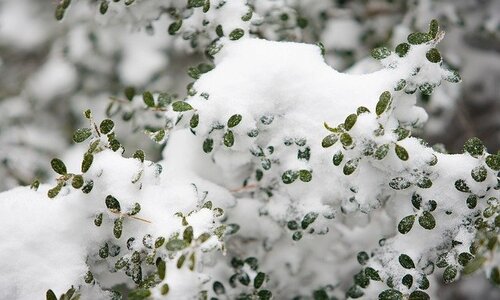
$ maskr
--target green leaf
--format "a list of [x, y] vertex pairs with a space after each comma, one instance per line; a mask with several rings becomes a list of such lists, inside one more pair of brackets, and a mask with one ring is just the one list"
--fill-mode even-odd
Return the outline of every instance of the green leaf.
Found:
[[370, 110], [367, 108], [363, 106], [359, 106], [361, 107], [358, 107], [356, 111], [357, 115], [359, 115], [365, 113], [370, 113]]
[[500, 155], [490, 155], [488, 156], [487, 156], [485, 161], [488, 166], [489, 167], [493, 170], [496, 171], [500, 171]]
[[404, 160], [402, 161], [407, 161], [409, 157], [409, 155], [406, 149], [403, 147], [397, 144], [395, 146], [395, 152], [399, 159]]
[[182, 19], [180, 19], [170, 24], [168, 28], [168, 32], [171, 36], [172, 35], [176, 34], [177, 31], [179, 31], [182, 25]]
[[232, 147], [234, 143], [234, 135], [232, 131], [230, 130], [229, 130], [224, 134], [223, 139], [224, 145], [227, 147]]
[[470, 209], [474, 209], [477, 205], [477, 196], [473, 194], [472, 194], [470, 195], [469, 195], [466, 201], [467, 207]]
[[108, 10], [109, 2], [106, 0], [102, 0], [100, 4], [99, 10], [102, 15], [104, 15], [107, 11]]
[[491, 271], [490, 274], [490, 278], [489, 278], [492, 283], [493, 283], [498, 287], [500, 284], [500, 270], [498, 266], [494, 266]]
[[438, 63], [442, 61], [441, 55], [438, 49], [434, 48], [432, 48], [426, 53], [426, 57], [430, 62], [434, 63]]
[[290, 170], [286, 170], [282, 175], [282, 179], [283, 183], [288, 184], [290, 184], [294, 182], [299, 176], [299, 172], [294, 171]]
[[377, 116], [379, 116], [389, 108], [391, 101], [392, 97], [389, 91], [385, 91], [380, 95], [379, 100], [376, 105], [376, 112]]
[[262, 286], [264, 282], [266, 277], [265, 273], [261, 272], [259, 272], [254, 279], [254, 288], [258, 289]]
[[410, 215], [405, 217], [399, 222], [398, 226], [398, 230], [401, 234], [405, 234], [409, 232], [413, 226], [416, 217], [414, 216], [416, 215]]
[[434, 228], [435, 228], [436, 222], [434, 217], [430, 212], [426, 211], [424, 211], [420, 217], [418, 219], [419, 223], [424, 229], [431, 230]]
[[405, 285], [409, 290], [413, 284], [413, 276], [409, 275], [411, 274], [406, 274], [402, 279], [402, 284]]
[[126, 97], [129, 101], [132, 101], [136, 93], [135, 88], [131, 86], [125, 88], [124, 93]]
[[411, 185], [411, 183], [406, 179], [402, 177], [394, 177], [389, 183], [389, 185], [392, 189], [397, 190], [402, 190], [410, 187]]
[[342, 133], [340, 136], [340, 140], [345, 149], [353, 144], [353, 140], [351, 136], [347, 133]]
[[191, 110], [194, 108], [188, 103], [183, 101], [176, 101], [178, 102], [174, 102], [172, 105], [173, 110], [177, 112], [181, 112]]
[[135, 215], [139, 213], [141, 209], [141, 205], [140, 204], [136, 202], [132, 207], [127, 214], [128, 215], [130, 216]]
[[378, 272], [374, 269], [370, 267], [367, 267], [365, 270], [365, 272], [366, 276], [372, 280], [377, 281], [382, 281], [382, 280]]
[[443, 274], [443, 280], [445, 284], [448, 284], [454, 281], [455, 281], [456, 278], [458, 273], [456, 268], [452, 266], [447, 266]]
[[403, 295], [400, 291], [393, 289], [388, 289], [379, 294], [378, 299], [381, 300], [403, 300]]
[[461, 81], [461, 78], [458, 72], [456, 71], [450, 71], [448, 75], [444, 77], [445, 80], [452, 83], [457, 83]]
[[398, 259], [401, 266], [406, 269], [411, 269], [415, 268], [415, 265], [413, 261], [409, 256], [405, 254], [401, 254]]
[[312, 180], [312, 175], [311, 171], [303, 169], [299, 171], [299, 179], [303, 182], [308, 182]]
[[46, 300], [57, 300], [57, 298], [54, 292], [50, 289], [48, 291], [47, 289], [46, 296]]
[[470, 191], [470, 189], [465, 181], [466, 180], [460, 179], [455, 182], [455, 188], [459, 191], [466, 193], [469, 193]]
[[369, 254], [364, 251], [362, 251], [357, 254], [357, 260], [360, 265], [364, 265], [368, 262], [369, 258]]
[[213, 149], [213, 139], [209, 138], [205, 139], [205, 140], [203, 144], [203, 148], [202, 146], [204, 152], [206, 153], [210, 153]]
[[116, 219], [115, 218], [113, 230], [113, 235], [114, 233], [115, 238], [119, 239], [120, 238], [122, 234], [123, 224], [123, 217], [120, 217]]
[[343, 171], [344, 175], [351, 175], [356, 169], [358, 165], [359, 161], [359, 159], [350, 159], [352, 160], [347, 161], [345, 165], [344, 166]]
[[108, 195], [105, 200], [106, 207], [110, 210], [120, 212], [121, 210], [120, 204], [118, 200], [114, 197], [112, 195]]
[[56, 20], [60, 21], [61, 20], [63, 19], [65, 11], [65, 8], [61, 5], [57, 5], [55, 12], [55, 16]]
[[471, 177], [477, 182], [483, 182], [487, 177], [487, 169], [483, 166], [476, 166], [471, 172]]
[[345, 118], [344, 126], [345, 130], [349, 131], [355, 124], [357, 120], [357, 115], [355, 114], [351, 114]]
[[432, 185], [432, 181], [426, 176], [420, 177], [417, 183], [417, 186], [421, 188], [430, 188]]
[[333, 163], [335, 166], [339, 166], [340, 165], [342, 161], [344, 156], [342, 152], [340, 151], [335, 154], [334, 154], [332, 159]]
[[389, 150], [389, 144], [384, 144], [380, 146], [379, 146], [376, 151], [375, 150], [374, 157], [378, 160], [382, 160], [387, 154]]
[[476, 137], [473, 137], [466, 141], [463, 148], [464, 152], [470, 153], [469, 154], [474, 157], [477, 157], [483, 154], [485, 149], [484, 145], [480, 139]]
[[75, 131], [72, 138], [75, 143], [80, 143], [84, 141], [92, 135], [92, 132], [90, 128], [80, 128]]
[[191, 243], [193, 239], [193, 227], [191, 226], [189, 226], [184, 230], [183, 235], [183, 239], [187, 244], [191, 244]]
[[192, 128], [196, 128], [198, 126], [199, 122], [199, 115], [197, 114], [193, 114], [193, 115], [190, 120], [190, 127]]
[[297, 241], [301, 239], [303, 235], [301, 231], [297, 231], [293, 233], [292, 238], [295, 241]]
[[429, 25], [429, 34], [433, 39], [436, 38], [437, 34], [439, 30], [439, 25], [437, 20], [436, 19], [432, 19]]
[[270, 300], [272, 297], [272, 292], [268, 290], [259, 290], [261, 291], [257, 292], [257, 296], [259, 297], [259, 300]]
[[61, 175], [63, 175], [67, 174], [67, 170], [65, 165], [60, 159], [56, 158], [55, 158], [51, 160], [51, 166], [53, 170], [57, 173]]
[[82, 173], [84, 173], [88, 171], [93, 162], [93, 155], [89, 153], [85, 153], [83, 157], [82, 166], [81, 164], [81, 169]]
[[100, 214], [97, 214], [94, 220], [94, 224], [98, 227], [101, 226], [103, 218], [103, 213], [98, 213]]
[[410, 45], [407, 43], [401, 43], [396, 46], [395, 51], [398, 55], [398, 56], [403, 57], [407, 54], [410, 48]]
[[465, 252], [461, 252], [458, 257], [458, 261], [460, 265], [465, 266], [473, 259], [474, 259], [474, 256], [472, 254]]
[[407, 39], [409, 43], [413, 45], [417, 45], [421, 44], [426, 43], [432, 40], [432, 36], [430, 34], [426, 33], [419, 32], [415, 32], [410, 34]]
[[72, 180], [72, 186], [76, 189], [78, 189], [82, 187], [84, 183], [84, 180], [82, 175], [75, 175]]
[[47, 191], [47, 196], [50, 198], [55, 198], [59, 193], [61, 191], [62, 185], [59, 184]]
[[[356, 299], [362, 297], [364, 294], [363, 290], [358, 286], [357, 285], [353, 285], [347, 290], [346, 294], [346, 298], [351, 298]], [[319, 298], [322, 300], [324, 299]], [[315, 298], [314, 300], [316, 300]]]
[[216, 280], [213, 284], [213, 291], [214, 291], [216, 295], [222, 295], [226, 293], [224, 286], [221, 282], [217, 281]]
[[166, 249], [170, 251], [178, 251], [183, 249], [187, 247], [188, 245], [184, 240], [173, 238], [168, 241], [166, 245]]
[[318, 213], [314, 212], [308, 212], [304, 217], [301, 222], [301, 228], [305, 230], [311, 224], [315, 221], [318, 216]]
[[145, 104], [149, 107], [153, 107], [155, 106], [155, 102], [152, 93], [148, 91], [147, 91], [143, 93], [143, 100]]
[[391, 51], [388, 48], [384, 47], [379, 47], [371, 50], [371, 56], [376, 59], [379, 60], [384, 59], [391, 55]]
[[480, 269], [484, 264], [487, 260], [487, 258], [483, 256], [476, 256], [474, 259], [470, 260], [464, 268], [462, 272], [464, 275], [470, 274]]
[[236, 126], [240, 123], [242, 119], [242, 115], [238, 114], [234, 114], [236, 115], [232, 115], [227, 122], [227, 124], [228, 128], [232, 128]]
[[100, 129], [101, 133], [105, 134], [109, 134], [113, 129], [114, 127], [114, 123], [113, 121], [109, 119], [104, 119], [100, 124]]
[[244, 30], [240, 28], [235, 28], [229, 35], [229, 39], [232, 40], [237, 40], [241, 38], [244, 34]]
[[428, 294], [422, 291], [417, 291], [419, 290], [412, 292], [409, 297], [408, 300], [430, 300], [430, 298]]
[[161, 280], [164, 280], [166, 273], [166, 264], [164, 260], [162, 259], [160, 259], [158, 263], [157, 268], [158, 275]]
[[329, 134], [329, 135], [324, 138], [323, 138], [322, 142], [322, 146], [323, 148], [327, 148], [335, 144], [338, 140], [338, 139], [337, 135], [333, 134]]

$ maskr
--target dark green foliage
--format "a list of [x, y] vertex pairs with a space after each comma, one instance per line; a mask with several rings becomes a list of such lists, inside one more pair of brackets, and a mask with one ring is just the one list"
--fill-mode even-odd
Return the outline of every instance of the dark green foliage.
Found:
[[441, 55], [438, 49], [434, 48], [432, 48], [426, 53], [426, 57], [430, 62], [434, 63], [438, 63], [442, 60]]
[[357, 254], [357, 259], [359, 264], [364, 265], [368, 262], [369, 258], [369, 255], [364, 251], [362, 251]]
[[376, 48], [371, 51], [371, 56], [376, 59], [379, 60], [386, 58], [389, 56], [390, 56], [391, 52], [388, 48], [384, 47], [378, 47], [380, 48]]
[[238, 114], [235, 114], [230, 117], [227, 123], [227, 126], [230, 128], [232, 128], [236, 126], [240, 123], [242, 119], [242, 115]]
[[436, 223], [434, 216], [429, 212], [428, 211], [424, 211], [422, 215], [418, 218], [419, 224], [424, 228], [428, 230], [432, 230], [435, 227]]
[[467, 184], [463, 179], [460, 179], [455, 182], [455, 188], [459, 191], [466, 193], [470, 192], [470, 189]]
[[392, 97], [389, 91], [385, 91], [380, 95], [379, 100], [376, 105], [376, 112], [377, 116], [379, 116], [389, 108], [391, 101]]
[[241, 38], [244, 34], [244, 33], [243, 29], [237, 28], [236, 27], [229, 35], [229, 39], [232, 40], [237, 40]]
[[381, 300], [403, 300], [403, 294], [397, 290], [393, 289], [388, 289], [379, 294], [378, 299]]
[[205, 140], [203, 144], [203, 148], [202, 146], [204, 152], [206, 153], [210, 153], [213, 149], [213, 139], [209, 138], [205, 139]]
[[113, 121], [109, 119], [105, 119], [100, 123], [100, 127], [99, 127], [102, 134], [108, 134], [112, 131], [114, 127], [114, 123]]
[[415, 219], [415, 215], [410, 215], [405, 217], [399, 222], [398, 227], [398, 231], [403, 234], [405, 234], [409, 232], [413, 226]]
[[81, 169], [82, 173], [83, 173], [87, 172], [92, 164], [93, 160], [93, 155], [89, 153], [85, 153], [83, 157], [82, 166], [81, 164]]
[[282, 179], [283, 183], [287, 184], [291, 184], [292, 183], [299, 177], [299, 173], [295, 171], [290, 170], [286, 170], [282, 175]]
[[178, 102], [174, 102], [172, 105], [173, 110], [177, 112], [181, 112], [191, 110], [194, 108], [188, 103], [183, 101], [176, 101]]
[[120, 210], [121, 210], [119, 201], [114, 197], [112, 195], [108, 195], [105, 200], [106, 207], [110, 210], [120, 212]]
[[182, 19], [180, 19], [170, 24], [168, 28], [168, 33], [171, 35], [173, 35], [177, 33], [177, 31], [179, 31], [182, 25]]
[[395, 146], [395, 152], [399, 159], [403, 160], [404, 161], [408, 160], [409, 156], [409, 155], [406, 149], [403, 147], [397, 144]]
[[415, 32], [410, 34], [407, 39], [409, 43], [413, 45], [417, 45], [421, 44], [426, 43], [432, 40], [432, 36], [430, 34], [426, 33], [419, 32]]
[[307, 230], [308, 226], [314, 222], [318, 216], [318, 213], [312, 212], [310, 212], [305, 215], [301, 222], [301, 228], [305, 230], [306, 228]]
[[92, 132], [90, 128], [80, 128], [75, 131], [72, 138], [74, 142], [79, 143], [83, 142], [84, 141], [92, 135]]
[[357, 115], [355, 114], [351, 114], [347, 116], [345, 120], [344, 125], [345, 130], [349, 131], [355, 124], [357, 120]]
[[56, 158], [55, 158], [51, 160], [51, 166], [53, 170], [57, 173], [61, 175], [63, 175], [67, 174], [67, 170], [65, 164], [60, 159]]
[[400, 264], [404, 267], [404, 268], [409, 269], [415, 268], [415, 265], [413, 261], [409, 256], [405, 254], [401, 254], [398, 259]]
[[76, 189], [78, 189], [82, 187], [84, 183], [84, 180], [82, 176], [80, 175], [75, 175], [72, 180], [72, 186]]
[[452, 266], [447, 266], [443, 274], [443, 282], [447, 284], [452, 282], [455, 281], [456, 278], [458, 273], [456, 268]]
[[483, 182], [487, 177], [487, 173], [488, 175], [486, 168], [483, 166], [478, 166], [471, 171], [471, 177], [477, 182]]
[[339, 166], [342, 161], [344, 156], [342, 152], [338, 151], [340, 152], [337, 152], [337, 153], [333, 155], [332, 160], [332, 161], [335, 166]]
[[224, 134], [223, 141], [225, 146], [228, 147], [232, 147], [234, 143], [234, 135], [232, 131], [230, 130], [229, 130]]
[[312, 180], [312, 175], [311, 171], [302, 169], [304, 170], [302, 170], [299, 171], [299, 179], [303, 182], [308, 182]]
[[329, 135], [324, 138], [323, 137], [322, 143], [322, 147], [327, 148], [335, 144], [338, 140], [338, 139], [337, 135], [333, 134], [329, 134]]
[[404, 57], [406, 55], [410, 48], [410, 45], [407, 43], [401, 43], [396, 46], [395, 51], [400, 57]]
[[496, 171], [500, 171], [500, 155], [488, 155], [486, 158], [486, 163], [492, 170]]
[[409, 300], [429, 300], [430, 298], [428, 294], [422, 291], [415, 291], [411, 293], [408, 299]]
[[392, 189], [397, 190], [402, 190], [410, 187], [411, 185], [411, 183], [409, 181], [402, 177], [394, 177], [389, 183], [389, 185]]

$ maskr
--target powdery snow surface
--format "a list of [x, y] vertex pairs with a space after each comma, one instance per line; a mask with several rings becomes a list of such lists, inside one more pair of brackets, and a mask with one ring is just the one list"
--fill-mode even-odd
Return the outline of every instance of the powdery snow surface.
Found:
[[[425, 54], [432, 45], [413, 46], [404, 59], [393, 54], [383, 61], [385, 68], [372, 74], [352, 75], [340, 73], [326, 64], [317, 46], [297, 43], [283, 43], [245, 38], [239, 41], [225, 43], [216, 58], [215, 69], [203, 75], [193, 86], [198, 93], [187, 100], [195, 109], [183, 113], [182, 119], [172, 133], [159, 164], [127, 158], [108, 150], [96, 154], [91, 168], [84, 175], [85, 181], [94, 180], [93, 188], [89, 195], [65, 186], [54, 200], [45, 196], [49, 186], [43, 185], [36, 192], [24, 187], [0, 194], [0, 200], [8, 211], [0, 226], [0, 269], [15, 272], [15, 276], [2, 272], [0, 286], [12, 298], [26, 299], [39, 298], [50, 288], [59, 295], [73, 285], [80, 286], [83, 299], [93, 299], [100, 288], [108, 289], [119, 283], [132, 284], [122, 271], [111, 273], [118, 258], [133, 259], [133, 251], [149, 252], [144, 236], [174, 238], [185, 234], [186, 223], [192, 226], [194, 240], [214, 231], [222, 223], [237, 223], [242, 229], [233, 237], [227, 237], [224, 245], [212, 234], [206, 241], [194, 243], [185, 255], [196, 254], [191, 271], [186, 265], [179, 267], [180, 252], [167, 252], [163, 246], [156, 254], [166, 261], [167, 277], [151, 291], [154, 298], [161, 298], [160, 287], [167, 283], [170, 288], [168, 299], [190, 299], [201, 289], [208, 290], [208, 296], [215, 296], [211, 289], [214, 279], [225, 283], [233, 271], [226, 260], [235, 257], [258, 257], [262, 271], [271, 276], [267, 286], [278, 299], [288, 299], [328, 285], [336, 286], [334, 294], [342, 298], [351, 284], [350, 275], [361, 270], [354, 257], [358, 251], [374, 251], [368, 265], [381, 270], [379, 274], [384, 280], [391, 276], [398, 278], [409, 272], [417, 279], [422, 275], [420, 269], [406, 270], [398, 262], [399, 253], [405, 253], [417, 261], [435, 258], [456, 239], [463, 243], [452, 251], [465, 251], [472, 242], [474, 230], [460, 221], [487, 206], [482, 202], [474, 211], [466, 208], [464, 194], [454, 189], [453, 182], [464, 178], [475, 195], [498, 196], [498, 191], [484, 188], [496, 184], [494, 172], [490, 169], [483, 183], [475, 183], [470, 177], [470, 170], [484, 162], [484, 157], [476, 159], [467, 154], [455, 155], [437, 154], [414, 137], [400, 139], [394, 130], [421, 127], [427, 119], [426, 113], [415, 105], [415, 96], [394, 89], [401, 78], [407, 81], [406, 88], [410, 89], [427, 82], [437, 85], [450, 73], [426, 60]], [[422, 206], [430, 199], [437, 201], [437, 208], [433, 213], [437, 222], [435, 230], [424, 229], [416, 223], [407, 235], [397, 233], [398, 220], [410, 214], [420, 217], [424, 212], [413, 208], [410, 199], [415, 191], [424, 198]], [[321, 146], [323, 138], [330, 133], [323, 123], [335, 128], [360, 106], [366, 106], [371, 112], [359, 113], [355, 124], [348, 131], [354, 145], [341, 145], [340, 140], [328, 149]], [[377, 117], [374, 110], [383, 91], [391, 92], [391, 105]], [[121, 254], [104, 260], [97, 255], [106, 243], [110, 247], [120, 246]], [[309, 171], [312, 178], [296, 178], [289, 184], [282, 182], [286, 171]], [[365, 291], [364, 299], [374, 299], [386, 285], [373, 282]], [[303, 236], [300, 241], [292, 241], [293, 231], [285, 228], [288, 221], [297, 221]], [[365, 153], [387, 144], [388, 154], [381, 160]], [[108, 209], [105, 200], [110, 194], [119, 201], [121, 212]], [[119, 216], [123, 217], [122, 237], [113, 236], [113, 224]], [[393, 189], [389, 184], [396, 176], [409, 183], [407, 188]], [[203, 203], [207, 200], [226, 211], [222, 219]], [[96, 283], [93, 287], [82, 282], [86, 271], [92, 271]], [[417, 187], [423, 175], [432, 179], [432, 188]], [[313, 213], [317, 218], [308, 227], [301, 224], [305, 215]], [[241, 115], [241, 121], [230, 129], [227, 122], [235, 114]], [[339, 167], [332, 164], [332, 156], [340, 152], [344, 157]], [[229, 129], [234, 137], [234, 145], [223, 144]], [[398, 282], [394, 287], [410, 294], [416, 287], [409, 288]], [[199, 116], [199, 124], [189, 129], [189, 121], [195, 113]], [[128, 214], [137, 202], [142, 206], [140, 212], [132, 217]], [[100, 227], [94, 225], [94, 217], [102, 212], [104, 218]], [[343, 175], [351, 163], [358, 166], [350, 175]], [[398, 146], [406, 149], [409, 158], [401, 159]], [[213, 149], [202, 149], [208, 138], [213, 141]], [[414, 243], [424, 233], [427, 243]], [[229, 298], [239, 294], [227, 286]], [[144, 264], [143, 275], [155, 268]], [[255, 271], [246, 269], [252, 279]], [[128, 237], [136, 238], [127, 244]]]

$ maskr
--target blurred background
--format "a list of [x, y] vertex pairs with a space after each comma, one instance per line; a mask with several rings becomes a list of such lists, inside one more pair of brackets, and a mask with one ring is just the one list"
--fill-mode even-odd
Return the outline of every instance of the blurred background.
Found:
[[[162, 112], [147, 110], [141, 101], [126, 101], [127, 97], [149, 91], [180, 99], [187, 95], [186, 86], [193, 80], [188, 75], [188, 68], [208, 61], [203, 51], [212, 39], [200, 20], [191, 22], [175, 35], [168, 34], [169, 25], [177, 19], [195, 19], [185, 7], [187, 1], [173, 0], [89, 0], [71, 1], [62, 21], [56, 21], [56, 9], [62, 0], [0, 0], [0, 192], [19, 185], [29, 185], [36, 177], [42, 181], [50, 178], [50, 158], [61, 157], [71, 161], [79, 148], [70, 141], [75, 129], [86, 125], [81, 112], [90, 107], [97, 119], [112, 117], [118, 124], [118, 138], [129, 148], [143, 148], [151, 161], [160, 159], [161, 144], [154, 143], [147, 133], [166, 126]], [[498, 152], [500, 142], [500, 0], [352, 0], [248, 0], [255, 13], [251, 23], [251, 32], [254, 36], [271, 40], [323, 43], [327, 63], [337, 70], [352, 73], [364, 73], [378, 70], [382, 65], [369, 55], [372, 48], [382, 46], [393, 47], [404, 40], [411, 31], [427, 31], [430, 20], [437, 19], [447, 35], [438, 46], [448, 67], [459, 71], [463, 81], [459, 84], [442, 83], [430, 97], [419, 96], [419, 105], [425, 107], [430, 117], [427, 125], [415, 134], [451, 153], [461, 152], [463, 143], [470, 137], [477, 136], [483, 140], [490, 152]], [[500, 294], [480, 275], [442, 289], [442, 299], [479, 299], [477, 290], [483, 290], [482, 299], [500, 299]], [[475, 297], [468, 294], [472, 285]]]

